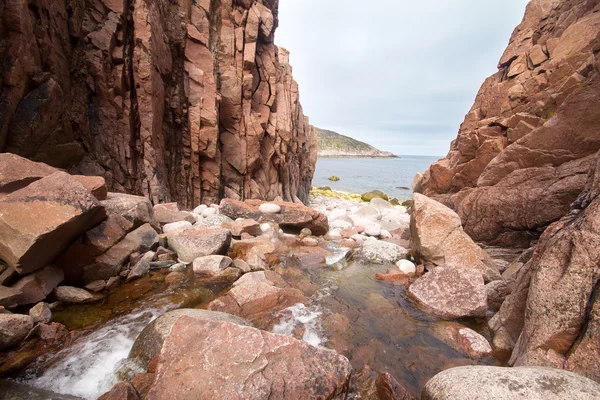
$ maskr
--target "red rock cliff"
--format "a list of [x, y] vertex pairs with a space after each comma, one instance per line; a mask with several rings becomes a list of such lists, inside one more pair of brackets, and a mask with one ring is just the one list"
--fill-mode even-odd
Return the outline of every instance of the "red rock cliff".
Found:
[[290, 201], [307, 199], [316, 160], [316, 137], [299, 103], [298, 85], [293, 79], [287, 51], [274, 45], [274, 33], [277, 26], [278, 0], [9, 0], [0, 2], [0, 53], [2, 60], [0, 88], [0, 149], [79, 173], [106, 176], [109, 189], [147, 195], [155, 202], [176, 201], [188, 206], [214, 202], [223, 197], [273, 199], [278, 196]]
[[550, 224], [563, 216], [584, 188], [588, 170], [600, 145], [600, 3], [596, 0], [532, 0], [528, 5], [524, 19], [513, 33], [508, 47], [499, 62], [498, 71], [484, 82], [447, 156], [431, 166], [419, 184], [421, 192], [455, 209], [461, 217], [466, 232], [476, 240], [494, 244], [526, 247]]

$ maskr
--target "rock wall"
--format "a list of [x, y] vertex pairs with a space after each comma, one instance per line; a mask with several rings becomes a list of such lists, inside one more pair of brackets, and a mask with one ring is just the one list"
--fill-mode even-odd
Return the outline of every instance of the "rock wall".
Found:
[[600, 145], [600, 3], [596, 0], [532, 0], [528, 5], [524, 19], [512, 34], [509, 45], [499, 62], [498, 71], [484, 82], [446, 157], [433, 164], [417, 184], [417, 190], [455, 209], [461, 218], [465, 231], [476, 241], [506, 246], [527, 247], [550, 224], [563, 216], [584, 188], [587, 172]]
[[105, 176], [110, 190], [146, 195], [154, 202], [176, 201], [185, 206], [217, 202], [221, 197], [273, 199], [279, 196], [288, 201], [306, 201], [316, 162], [316, 137], [299, 103], [298, 85], [293, 79], [287, 51], [273, 44], [279, 0], [10, 0], [0, 3], [0, 54], [2, 61], [0, 88], [0, 151], [11, 152], [80, 174]]
[[503, 304], [500, 310], [490, 321], [490, 326], [495, 334], [494, 343], [504, 342], [512, 350], [511, 365], [540, 365], [571, 370], [600, 383], [600, 234], [600, 151], [592, 164], [585, 189], [573, 205], [569, 214], [549, 227], [543, 234], [531, 260], [520, 269], [512, 292]]

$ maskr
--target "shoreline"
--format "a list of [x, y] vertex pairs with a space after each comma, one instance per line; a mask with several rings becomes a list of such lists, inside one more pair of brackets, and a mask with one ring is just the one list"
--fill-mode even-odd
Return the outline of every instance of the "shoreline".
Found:
[[359, 155], [341, 155], [337, 156], [329, 155], [326, 156], [322, 155], [318, 155], [317, 158], [327, 158], [331, 159], [336, 158], [367, 158], [380, 159], [378, 158], [385, 159], [390, 159], [397, 158], [397, 159], [401, 158], [401, 157], [397, 155], [387, 156], [379, 156]]

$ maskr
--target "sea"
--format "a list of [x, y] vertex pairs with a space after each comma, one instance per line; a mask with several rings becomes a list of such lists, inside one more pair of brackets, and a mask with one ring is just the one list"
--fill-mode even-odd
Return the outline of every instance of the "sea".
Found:
[[[381, 190], [392, 198], [397, 198], [402, 201], [411, 198], [412, 192], [411, 184], [416, 173], [423, 172], [433, 163], [442, 157], [434, 156], [423, 156], [401, 155], [396, 158], [318, 158], [313, 183], [314, 187], [328, 186], [335, 190], [360, 194], [373, 190]], [[328, 178], [335, 175], [341, 179], [336, 182], [330, 181]]]

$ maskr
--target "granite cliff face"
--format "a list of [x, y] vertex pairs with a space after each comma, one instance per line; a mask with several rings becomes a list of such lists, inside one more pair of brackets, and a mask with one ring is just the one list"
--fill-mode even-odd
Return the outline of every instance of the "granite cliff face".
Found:
[[507, 246], [526, 247], [541, 234], [547, 226], [567, 213], [571, 204], [584, 188], [588, 170], [600, 145], [600, 35], [600, 3], [594, 0], [532, 0], [528, 5], [524, 19], [513, 33], [508, 47], [499, 62], [498, 71], [484, 82], [446, 157], [433, 164], [417, 184], [417, 190], [455, 209], [460, 216], [466, 232], [476, 241]]
[[316, 161], [316, 137], [299, 103], [298, 85], [293, 79], [287, 51], [274, 45], [274, 32], [277, 27], [278, 0], [29, 0], [13, 0], [0, 3], [0, 54], [3, 64], [0, 85], [0, 151], [11, 152], [80, 174], [105, 176], [110, 190], [146, 195], [154, 202], [176, 201], [185, 206], [217, 202], [221, 197], [273, 199], [279, 196], [288, 201], [306, 201]]

